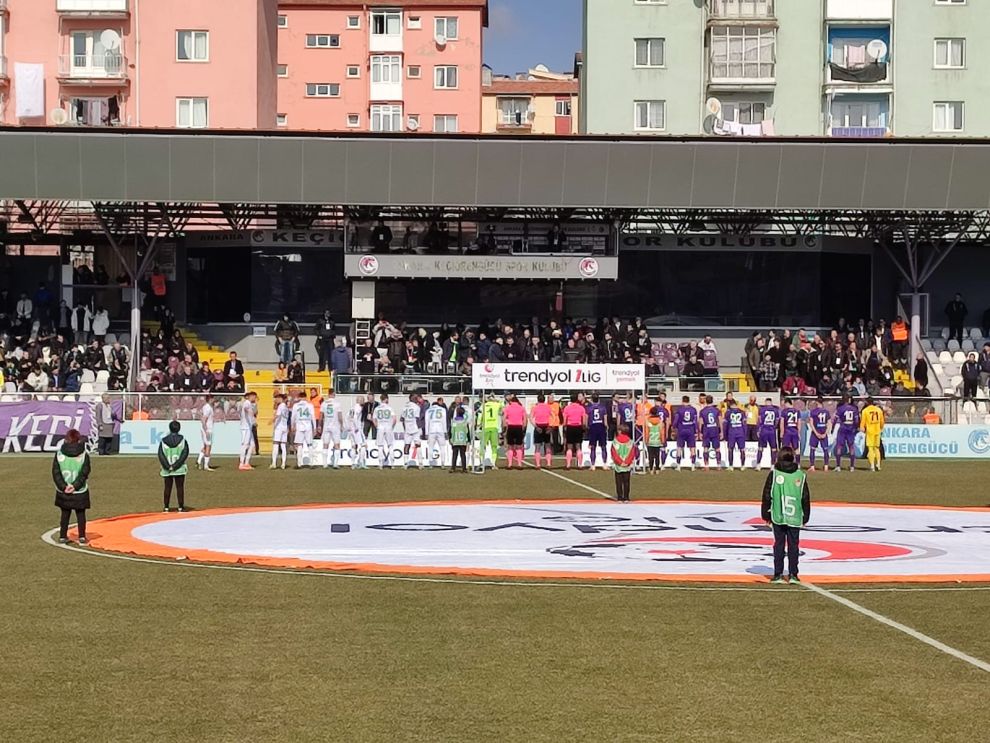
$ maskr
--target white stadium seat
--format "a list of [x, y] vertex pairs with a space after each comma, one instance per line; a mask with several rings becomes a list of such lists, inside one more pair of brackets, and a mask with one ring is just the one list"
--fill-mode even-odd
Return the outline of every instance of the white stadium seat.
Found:
[[975, 345], [973, 341], [967, 338], [968, 339], [964, 339], [961, 345], [961, 350], [966, 353], [971, 352], [975, 350]]
[[960, 344], [956, 339], [952, 339], [947, 341], [947, 350], [951, 352], [956, 352], [960, 350]]
[[81, 383], [88, 383], [92, 384], [96, 378], [94, 372], [90, 369], [83, 369], [81, 377]]
[[974, 402], [970, 401], [966, 401], [963, 405], [963, 412], [970, 416], [975, 415], [977, 408]]
[[923, 350], [927, 352], [932, 350], [932, 343], [931, 339], [925, 338], [921, 342], [921, 346]]
[[932, 363], [932, 369], [936, 376], [941, 377], [944, 375], [944, 368], [942, 364], [938, 363]]
[[944, 364], [942, 365], [952, 363], [952, 354], [947, 351], [941, 351], [938, 356], [939, 363]]
[[105, 384], [109, 382], [109, 371], [105, 370], [101, 370], [96, 373], [96, 382]]
[[92, 382], [82, 382], [80, 385], [79, 395], [83, 396], [87, 395], [92, 396], [95, 394], [93, 384]]
[[946, 350], [946, 345], [944, 340], [939, 338], [940, 339], [932, 339], [932, 346], [934, 351], [939, 352]]
[[950, 389], [954, 390], [961, 386], [963, 379], [961, 375], [956, 374], [951, 377], [950, 382]]
[[959, 365], [952, 362], [943, 365], [943, 374], [948, 377], [953, 377], [959, 375], [960, 371]]
[[975, 341], [979, 341], [982, 336], [982, 332], [980, 328], [975, 327], [970, 330], [969, 336], [971, 340]]
[[965, 353], [962, 350], [954, 352], [952, 360], [956, 364], [962, 365], [966, 361], [967, 357]]
[[988, 415], [988, 406], [986, 402], [981, 402], [977, 404], [977, 410], [979, 414], [984, 415]]
[[941, 331], [941, 335], [942, 339], [947, 341], [949, 338], [949, 328], [947, 327], [943, 327]]

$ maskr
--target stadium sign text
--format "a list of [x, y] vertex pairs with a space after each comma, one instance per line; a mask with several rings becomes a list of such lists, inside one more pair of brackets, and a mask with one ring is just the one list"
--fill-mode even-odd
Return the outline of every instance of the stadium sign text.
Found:
[[618, 275], [618, 258], [601, 256], [559, 255], [473, 255], [439, 256], [346, 254], [345, 259], [345, 276], [349, 278], [368, 278], [379, 279], [402, 278], [487, 279], [580, 280], [616, 280]]
[[640, 233], [622, 233], [620, 240], [621, 248], [629, 250], [710, 251], [735, 251], [740, 250], [778, 252], [786, 251], [795, 252], [819, 251], [823, 249], [824, 242], [820, 237], [812, 235], [801, 236], [785, 235], [751, 235], [747, 236], [706, 234], [686, 235]]
[[524, 390], [528, 389], [553, 390], [642, 390], [645, 383], [645, 371], [643, 365], [629, 364], [518, 364], [478, 363], [472, 369], [473, 387], [477, 390]]
[[0, 404], [0, 453], [53, 452], [57, 450], [66, 433], [73, 428], [77, 430], [85, 437], [89, 437], [92, 430], [92, 408], [88, 403], [65, 401], [20, 401]]

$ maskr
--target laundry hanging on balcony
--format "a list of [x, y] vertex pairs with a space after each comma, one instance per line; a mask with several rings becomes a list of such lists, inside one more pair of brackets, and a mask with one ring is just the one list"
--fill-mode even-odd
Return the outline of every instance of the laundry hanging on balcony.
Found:
[[43, 64], [15, 63], [14, 68], [14, 74], [16, 101], [15, 117], [20, 118], [28, 118], [41, 117], [45, 116], [44, 99], [44, 91], [45, 77]]
[[875, 62], [854, 68], [846, 67], [830, 62], [831, 80], [858, 83], [870, 83], [881, 82], [887, 79], [887, 64]]

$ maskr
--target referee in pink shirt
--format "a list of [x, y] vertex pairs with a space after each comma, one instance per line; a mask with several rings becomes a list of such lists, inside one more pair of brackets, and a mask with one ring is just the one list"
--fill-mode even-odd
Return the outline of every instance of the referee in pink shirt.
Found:
[[506, 425], [506, 437], [508, 469], [512, 469], [513, 459], [517, 461], [517, 469], [523, 469], [525, 432], [527, 424], [527, 414], [517, 395], [513, 395], [509, 398], [509, 402], [502, 415]]
[[534, 428], [533, 438], [535, 451], [534, 456], [536, 469], [541, 469], [542, 459], [545, 455], [547, 468], [552, 468], [552, 441], [550, 425], [551, 415], [551, 407], [546, 401], [545, 395], [539, 393], [537, 400], [531, 411], [531, 418]]
[[578, 469], [583, 466], [583, 445], [584, 435], [587, 428], [587, 411], [583, 401], [583, 394], [578, 393], [577, 397], [570, 402], [564, 409], [562, 413], [565, 436], [565, 469], [571, 469], [572, 458], [576, 456]]

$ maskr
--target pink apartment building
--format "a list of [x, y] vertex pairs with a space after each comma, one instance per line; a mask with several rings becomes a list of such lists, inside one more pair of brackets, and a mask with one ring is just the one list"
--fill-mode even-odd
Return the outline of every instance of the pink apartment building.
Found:
[[394, 0], [383, 6], [335, 0], [0, 0], [0, 123], [8, 125], [61, 125], [261, 129], [473, 132], [481, 131], [482, 28], [487, 24], [487, 0]]
[[278, 125], [292, 129], [323, 130], [454, 132], [481, 132], [482, 34], [487, 22], [487, 0], [394, 0], [381, 6], [349, 0], [283, 0], [279, 3], [278, 36]]
[[276, 123], [277, 0], [0, 0], [0, 122], [9, 125], [63, 125], [272, 129]]

